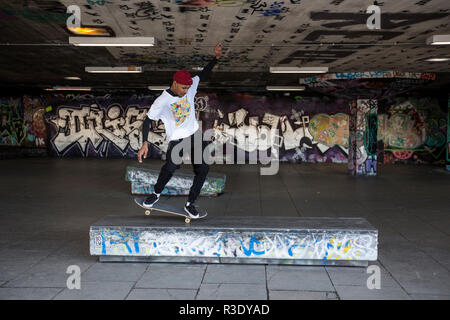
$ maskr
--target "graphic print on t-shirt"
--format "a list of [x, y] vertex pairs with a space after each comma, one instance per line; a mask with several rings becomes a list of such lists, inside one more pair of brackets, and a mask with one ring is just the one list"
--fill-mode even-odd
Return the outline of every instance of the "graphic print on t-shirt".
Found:
[[176, 125], [177, 126], [181, 125], [186, 119], [189, 116], [190, 112], [190, 105], [188, 101], [186, 95], [185, 97], [177, 102], [170, 105], [171, 109]]

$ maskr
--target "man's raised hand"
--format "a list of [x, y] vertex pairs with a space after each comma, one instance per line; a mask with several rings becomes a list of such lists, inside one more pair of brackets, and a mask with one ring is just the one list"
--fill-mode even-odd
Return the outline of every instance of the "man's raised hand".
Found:
[[216, 56], [216, 59], [219, 59], [221, 57], [222, 53], [222, 43], [219, 42], [214, 48], [214, 52]]

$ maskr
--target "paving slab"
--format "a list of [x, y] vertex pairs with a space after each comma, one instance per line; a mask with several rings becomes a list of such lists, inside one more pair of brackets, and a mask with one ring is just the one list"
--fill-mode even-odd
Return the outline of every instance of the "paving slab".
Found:
[[440, 279], [430, 280], [419, 279], [412, 281], [404, 281], [401, 279], [397, 280], [405, 290], [410, 294], [417, 294], [440, 295], [450, 295], [450, 282], [448, 279], [444, 280]]
[[14, 279], [18, 277], [24, 273], [32, 267], [36, 262], [35, 260], [22, 259], [18, 260], [12, 259], [10, 260], [6, 260], [0, 261], [0, 280], [5, 282]]
[[196, 299], [199, 300], [267, 300], [267, 290], [265, 285], [261, 284], [230, 284], [227, 283], [223, 284], [201, 284], [200, 290]]
[[92, 264], [92, 262], [83, 262], [76, 258], [64, 259], [56, 257], [50, 257], [38, 263], [16, 278], [8, 282], [5, 286], [10, 287], [41, 287], [64, 288], [67, 286], [67, 279], [71, 274], [67, 274], [68, 267], [75, 265], [79, 267], [81, 273], [88, 269]]
[[0, 300], [50, 300], [62, 290], [59, 288], [0, 288]]
[[163, 289], [167, 288], [182, 289], [199, 289], [207, 265], [173, 264], [154, 264], [150, 264], [147, 270], [136, 284], [136, 288], [154, 288]]
[[366, 287], [358, 286], [335, 286], [338, 294], [341, 300], [411, 300], [411, 297], [403, 290], [401, 288], [383, 287], [380, 289], [373, 289], [371, 290]]
[[254, 284], [266, 284], [265, 265], [216, 265], [210, 264], [207, 268], [204, 278], [202, 282], [205, 283], [231, 283]]
[[147, 269], [148, 265], [144, 263], [94, 263], [87, 271], [82, 274], [82, 280], [90, 282], [99, 281], [128, 282], [133, 281], [138, 281]]
[[81, 281], [80, 289], [73, 289], [71, 290], [67, 288], [54, 297], [54, 300], [124, 300], [130, 292], [135, 282], [85, 282]]
[[133, 289], [125, 300], [194, 300], [198, 290], [178, 289]]
[[305, 291], [291, 291], [273, 290], [269, 290], [269, 300], [338, 300], [338, 295], [334, 292], [327, 292]]
[[324, 267], [313, 267], [267, 266], [267, 285], [269, 290], [284, 290], [307, 291], [325, 291], [330, 292], [334, 291], [333, 285]]
[[[367, 284], [368, 278], [375, 274], [371, 271], [369, 274], [367, 268], [361, 268], [339, 267], [325, 267], [334, 285], [348, 286], [363, 286]], [[394, 278], [390, 275], [388, 271], [381, 266], [377, 264], [370, 264], [373, 265], [378, 266], [380, 273], [380, 285], [384, 287], [400, 287]]]

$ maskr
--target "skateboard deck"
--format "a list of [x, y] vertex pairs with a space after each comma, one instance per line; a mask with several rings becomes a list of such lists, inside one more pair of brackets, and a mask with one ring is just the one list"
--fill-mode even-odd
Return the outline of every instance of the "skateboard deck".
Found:
[[194, 220], [203, 218], [207, 216], [207, 212], [205, 211], [203, 212], [199, 212], [199, 218], [191, 218], [188, 213], [184, 211], [184, 208], [180, 208], [176, 207], [166, 204], [157, 202], [158, 203], [154, 204], [151, 208], [147, 208], [143, 206], [143, 202], [145, 199], [145, 197], [137, 197], [139, 198], [135, 198], [135, 202], [141, 207], [145, 209], [145, 215], [150, 215], [153, 211], [157, 211], [166, 213], [185, 217], [185, 221], [188, 225], [189, 224], [191, 219], [195, 219]]

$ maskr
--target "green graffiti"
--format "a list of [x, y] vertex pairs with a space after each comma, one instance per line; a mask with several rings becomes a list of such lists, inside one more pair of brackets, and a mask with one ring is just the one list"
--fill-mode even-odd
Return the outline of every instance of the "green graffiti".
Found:
[[19, 111], [19, 108], [11, 105], [1, 105], [0, 110], [0, 145], [20, 145], [24, 140], [27, 134], [27, 130], [28, 126], [25, 122]]
[[14, 8], [4, 8], [0, 10], [2, 10], [5, 14], [17, 17], [22, 17], [28, 20], [39, 22], [55, 22], [61, 24], [66, 24], [67, 19], [69, 16], [69, 14], [63, 13], [58, 13], [48, 12], [36, 9], [30, 9], [28, 8], [23, 10], [19, 10]]
[[364, 145], [368, 155], [376, 155], [377, 153], [377, 141], [378, 121], [378, 117], [376, 113], [371, 113], [367, 115], [366, 116], [366, 129], [364, 133]]

